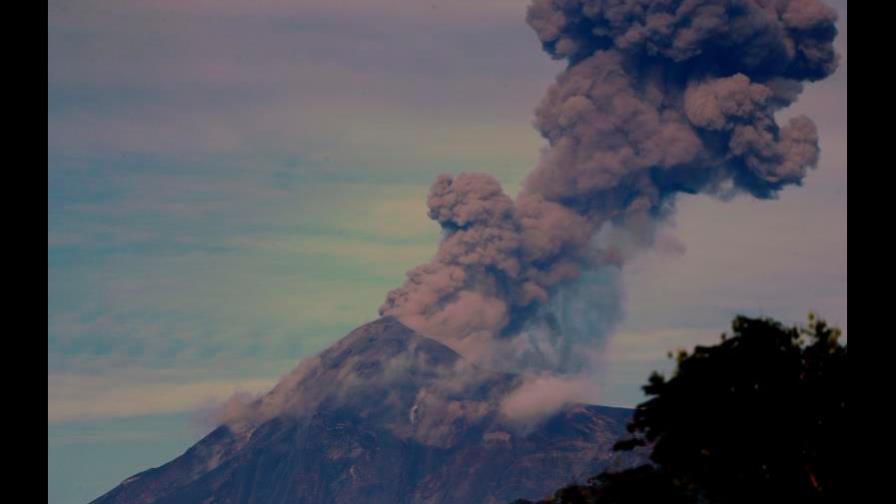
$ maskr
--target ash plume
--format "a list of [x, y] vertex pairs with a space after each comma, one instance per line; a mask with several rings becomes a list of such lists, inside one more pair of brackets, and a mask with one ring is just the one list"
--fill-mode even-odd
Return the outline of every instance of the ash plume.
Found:
[[[516, 199], [509, 198], [491, 175], [475, 173], [439, 176], [428, 196], [429, 216], [443, 228], [443, 237], [433, 260], [408, 271], [406, 283], [389, 293], [379, 313], [395, 316], [410, 327], [449, 346], [470, 359], [498, 367], [564, 373], [580, 372], [622, 315], [622, 293], [617, 271], [632, 254], [655, 243], [656, 231], [673, 212], [677, 193], [702, 193], [725, 199], [742, 192], [761, 199], [772, 198], [787, 185], [798, 185], [818, 160], [818, 135], [813, 121], [801, 115], [780, 126], [774, 114], [797, 100], [804, 82], [822, 79], [835, 71], [839, 59], [833, 48], [836, 11], [818, 0], [533, 0], [526, 17], [549, 56], [569, 62], [536, 109], [534, 125], [549, 143]], [[589, 286], [601, 290], [573, 314], [565, 301]], [[597, 320], [577, 328], [576, 318], [590, 311]]]

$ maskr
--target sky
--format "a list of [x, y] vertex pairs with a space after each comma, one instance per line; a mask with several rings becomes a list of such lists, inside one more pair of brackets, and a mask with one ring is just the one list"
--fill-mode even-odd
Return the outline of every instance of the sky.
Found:
[[[400, 0], [206, 1], [145, 0], [132, 2], [55, 0], [48, 3], [48, 501], [55, 504], [86, 503], [133, 474], [172, 459], [209, 431], [208, 411], [236, 391], [264, 392], [304, 356], [312, 355], [362, 323], [374, 319], [387, 291], [401, 284], [406, 270], [429, 259], [439, 239], [439, 227], [426, 217], [426, 192], [437, 174], [476, 170], [494, 174], [512, 194], [535, 164], [544, 141], [531, 126], [534, 108], [562, 66], [547, 56], [524, 19], [526, 0], [461, 0], [446, 2]], [[598, 390], [604, 404], [633, 406], [643, 398], [640, 388], [652, 369], [670, 370], [666, 352], [716, 341], [735, 314], [763, 315], [800, 323], [811, 310], [847, 331], [846, 1], [837, 2], [841, 67], [830, 79], [808, 86], [800, 100], [780, 116], [805, 113], [814, 119], [820, 131], [821, 161], [802, 187], [787, 188], [772, 202], [742, 197], [725, 203], [702, 196], [683, 197], [668, 233], [684, 245], [644, 253], [624, 268], [625, 321], [606, 344]]]

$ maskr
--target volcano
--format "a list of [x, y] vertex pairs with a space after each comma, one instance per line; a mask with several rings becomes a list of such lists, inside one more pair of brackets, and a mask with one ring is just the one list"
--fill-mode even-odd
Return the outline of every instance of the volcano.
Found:
[[520, 498], [537, 499], [566, 484], [586, 479], [606, 468], [632, 465], [640, 455], [614, 453], [611, 446], [623, 434], [632, 410], [583, 404], [568, 404], [531, 425], [521, 426], [501, 413], [501, 400], [522, 384], [522, 376], [479, 369], [449, 347], [414, 332], [393, 317], [383, 317], [358, 328], [315, 357], [305, 360], [266, 395], [234, 409], [221, 425], [170, 463], [134, 475], [92, 503], [96, 504], [353, 503], [505, 503]]

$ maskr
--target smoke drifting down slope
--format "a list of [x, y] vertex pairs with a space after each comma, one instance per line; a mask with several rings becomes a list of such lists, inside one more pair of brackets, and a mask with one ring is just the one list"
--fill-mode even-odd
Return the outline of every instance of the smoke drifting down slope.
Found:
[[[428, 196], [429, 216], [443, 227], [443, 237], [433, 260], [408, 271], [406, 283], [389, 293], [379, 313], [394, 316], [421, 333], [442, 342], [474, 361], [502, 369], [579, 373], [599, 348], [599, 340], [621, 318], [621, 293], [617, 270], [633, 252], [654, 245], [656, 230], [673, 211], [677, 193], [703, 193], [724, 199], [743, 192], [761, 199], [772, 198], [787, 185], [798, 185], [818, 160], [818, 135], [813, 121], [801, 115], [780, 126], [773, 115], [797, 100], [804, 82], [822, 79], [836, 70], [838, 58], [834, 50], [836, 11], [818, 0], [729, 0], [684, 1], [666, 0], [534, 0], [526, 18], [550, 56], [569, 62], [535, 111], [535, 126], [549, 143], [515, 201], [505, 194], [493, 176], [476, 173], [439, 176]], [[581, 289], [600, 289], [585, 305], [572, 306], [563, 301]], [[596, 319], [582, 324], [583, 315]]]

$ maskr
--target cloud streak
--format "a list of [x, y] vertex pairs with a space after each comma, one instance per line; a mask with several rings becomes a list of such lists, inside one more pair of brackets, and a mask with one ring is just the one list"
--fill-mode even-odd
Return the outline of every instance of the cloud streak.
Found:
[[249, 393], [259, 393], [269, 389], [276, 381], [259, 379], [243, 380], [217, 380], [184, 383], [160, 382], [153, 372], [140, 373], [144, 380], [136, 380], [132, 370], [128, 374], [107, 376], [96, 375], [48, 374], [48, 423], [55, 423], [76, 420], [129, 417], [152, 414], [195, 411], [199, 407], [209, 407], [222, 402], [237, 390]]

